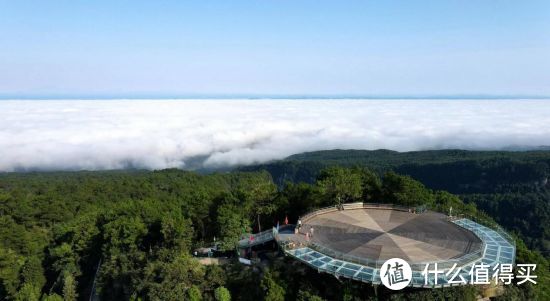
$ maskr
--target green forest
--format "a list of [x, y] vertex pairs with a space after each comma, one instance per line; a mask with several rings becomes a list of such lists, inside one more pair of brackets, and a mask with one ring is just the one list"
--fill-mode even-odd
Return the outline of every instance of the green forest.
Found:
[[539, 153], [522, 156], [492, 154], [439, 156], [435, 154], [421, 154], [426, 159], [358, 159], [366, 155], [350, 155], [341, 151], [307, 157], [307, 154], [274, 163], [244, 168], [237, 171], [204, 174], [173, 169], [157, 171], [105, 171], [0, 173], [0, 300], [89, 300], [93, 290], [101, 300], [432, 300], [475, 300], [478, 293], [475, 286], [467, 286], [433, 290], [411, 289], [396, 292], [319, 273], [298, 262], [277, 254], [276, 248], [265, 255], [271, 259], [252, 266], [243, 265], [234, 260], [224, 265], [203, 265], [191, 254], [197, 248], [211, 245], [214, 240], [229, 254], [235, 253], [236, 244], [241, 235], [269, 228], [288, 217], [291, 223], [309, 210], [342, 202], [377, 202], [413, 206], [426, 204], [430, 209], [445, 212], [451, 205], [454, 211], [477, 217], [489, 223], [498, 222], [517, 238], [517, 263], [537, 263], [538, 284], [509, 285], [497, 300], [550, 300], [548, 253], [548, 185], [546, 181], [550, 154]]

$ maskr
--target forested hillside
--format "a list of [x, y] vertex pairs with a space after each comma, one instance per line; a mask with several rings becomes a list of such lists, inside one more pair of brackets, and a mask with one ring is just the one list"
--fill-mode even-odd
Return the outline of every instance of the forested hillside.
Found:
[[410, 152], [403, 153], [385, 150], [370, 151], [360, 150], [334, 150], [305, 153], [291, 156], [284, 160], [261, 165], [242, 167], [241, 171], [268, 170], [278, 185], [283, 186], [285, 181], [313, 183], [322, 170], [328, 166], [337, 165], [366, 167], [376, 171], [380, 175], [389, 170], [410, 176], [432, 189], [448, 191], [458, 195], [466, 202], [475, 204], [507, 229], [520, 234], [530, 247], [538, 250], [547, 256], [550, 256], [550, 175], [550, 151], [480, 151], [446, 150]]
[[[380, 172], [390, 169], [404, 168], [405, 170], [420, 166], [450, 166], [444, 164], [459, 164], [450, 170], [457, 175], [461, 175], [461, 179], [467, 183], [476, 183], [481, 178], [489, 178], [495, 174], [485, 174], [469, 169], [473, 166], [480, 165], [501, 169], [495, 171], [499, 172], [504, 170], [508, 173], [503, 179], [519, 183], [541, 180], [543, 176], [548, 176], [548, 169], [550, 165], [550, 151], [484, 151], [444, 150], [405, 152], [399, 152], [388, 150], [329, 150], [304, 153], [291, 156], [283, 160], [238, 168], [242, 170], [267, 170], [273, 175], [275, 183], [282, 184], [286, 181], [297, 182], [313, 182], [321, 170], [325, 167], [333, 165], [348, 166], [367, 166], [371, 169]], [[521, 164], [523, 168], [517, 171], [513, 168], [506, 171], [509, 166], [500, 167], [500, 162]], [[440, 183], [447, 185], [457, 185], [455, 178]], [[438, 178], [436, 174], [428, 174], [432, 177], [425, 179]], [[493, 181], [499, 181], [498, 177]]]
[[[346, 202], [381, 200], [390, 203], [406, 205], [426, 205], [435, 210], [446, 211], [451, 205], [457, 213], [464, 213], [492, 222], [490, 217], [480, 212], [471, 204], [463, 204], [455, 195], [442, 191], [433, 191], [409, 177], [389, 172], [381, 177], [369, 169], [332, 167], [320, 172], [313, 184], [289, 183], [278, 190], [268, 173], [264, 172], [201, 175], [178, 170], [146, 171], [83, 172], [0, 174], [0, 300], [88, 300], [94, 285], [101, 300], [405, 300], [474, 300], [478, 292], [471, 286], [433, 290], [410, 289], [395, 292], [352, 281], [343, 281], [326, 274], [321, 274], [289, 258], [273, 257], [260, 266], [251, 268], [234, 262], [224, 266], [203, 266], [191, 255], [193, 248], [207, 245], [217, 238], [220, 249], [233, 252], [238, 239], [244, 233], [270, 227], [287, 217], [294, 222], [298, 216], [313, 208], [335, 204], [336, 200]], [[542, 300], [548, 297], [548, 264], [545, 258], [528, 249], [518, 238], [517, 262], [537, 263], [538, 285], [508, 286], [501, 300]]]

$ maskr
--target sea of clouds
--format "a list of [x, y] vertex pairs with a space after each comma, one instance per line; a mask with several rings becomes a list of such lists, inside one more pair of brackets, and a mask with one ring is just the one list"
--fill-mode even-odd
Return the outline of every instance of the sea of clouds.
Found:
[[526, 148], [550, 145], [550, 101], [546, 100], [317, 100], [310, 99], [296, 100], [265, 99], [247, 100], [202, 100], [0, 100], [0, 171], [45, 170], [90, 170], [132, 168], [158, 169], [169, 168], [212, 168], [264, 162], [307, 151], [334, 149], [388, 149], [400, 151], [453, 148], [468, 149], [500, 149], [512, 146]]

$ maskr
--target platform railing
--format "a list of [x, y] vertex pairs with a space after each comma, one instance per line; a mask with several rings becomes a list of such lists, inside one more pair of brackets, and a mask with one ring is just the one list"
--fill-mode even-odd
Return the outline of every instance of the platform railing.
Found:
[[479, 218], [474, 216], [462, 214], [459, 214], [459, 215], [452, 217], [453, 220], [465, 218], [475, 222], [492, 230], [496, 232], [500, 235], [507, 241], [515, 248], [516, 247], [516, 243], [514, 238], [505, 230], [502, 227], [495, 223], [491, 223], [484, 219]]
[[[264, 243], [273, 239], [274, 239], [274, 234], [273, 229], [268, 229], [270, 230], [263, 231], [255, 234], [245, 235], [241, 236], [241, 240], [239, 241], [238, 245], [240, 248], [244, 248]], [[254, 240], [250, 240], [250, 236], [252, 236]]]
[[[261, 244], [277, 238], [280, 230], [285, 229], [289, 227], [294, 227], [294, 225], [280, 225], [279, 230], [275, 227], [269, 229], [255, 234], [245, 234], [241, 236], [237, 246], [240, 248], [245, 248]], [[251, 235], [253, 238], [253, 240], [250, 240]]]
[[[346, 203], [342, 204], [343, 210], [364, 209], [378, 209], [397, 210], [401, 211], [414, 212], [416, 207], [411, 207], [395, 205], [390, 204], [374, 203], [368, 203], [356, 202], [354, 203]], [[336, 211], [340, 210], [337, 205], [333, 205], [318, 209], [314, 209], [303, 215], [298, 218], [303, 222], [304, 222], [318, 215]]]

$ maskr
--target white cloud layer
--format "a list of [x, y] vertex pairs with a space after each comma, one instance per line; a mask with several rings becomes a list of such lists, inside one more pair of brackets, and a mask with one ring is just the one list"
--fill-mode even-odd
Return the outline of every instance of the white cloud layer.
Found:
[[513, 146], [535, 147], [550, 144], [550, 102], [546, 100], [103, 100], [21, 101], [0, 101], [0, 171], [39, 170], [119, 169], [129, 167], [150, 169], [212, 167], [263, 162], [306, 151], [333, 149], [389, 149], [402, 151], [449, 148], [474, 149], [497, 149]]

